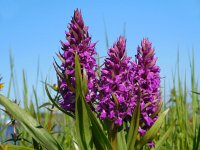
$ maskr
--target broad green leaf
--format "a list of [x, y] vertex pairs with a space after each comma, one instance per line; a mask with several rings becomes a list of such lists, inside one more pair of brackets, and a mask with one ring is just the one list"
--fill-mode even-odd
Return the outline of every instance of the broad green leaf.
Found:
[[118, 149], [120, 150], [124, 150], [122, 149], [127, 150], [127, 146], [125, 137], [125, 133], [123, 129], [119, 132], [118, 132], [117, 137]]
[[79, 97], [81, 95], [79, 94], [83, 92], [82, 89], [83, 91], [82, 86], [82, 81], [83, 83], [82, 79], [81, 68], [78, 54], [76, 52], [75, 57], [75, 81], [76, 79], [75, 83], [76, 81], [75, 86], [75, 91], [76, 97]]
[[[92, 136], [95, 145], [96, 147], [96, 149], [112, 150], [112, 146], [111, 146], [110, 142], [106, 136], [98, 121], [96, 116], [92, 111], [88, 104], [87, 104], [85, 100], [83, 101], [87, 110], [87, 112], [89, 116], [91, 122], [93, 137]], [[86, 71], [83, 70], [83, 88], [86, 92], [87, 90], [87, 84], [88, 84]]]
[[137, 136], [138, 132], [139, 125], [140, 115], [140, 93], [141, 95], [140, 91], [140, 87], [138, 86], [139, 91], [138, 89], [137, 102], [137, 104], [135, 110], [134, 110], [130, 125], [130, 128], [128, 134], [127, 145], [127, 149], [130, 150], [134, 149]]
[[0, 150], [35, 150], [32, 148], [23, 146], [13, 145], [9, 145], [11, 144], [7, 145], [2, 145], [4, 144], [0, 145]]
[[159, 140], [159, 142], [158, 140], [155, 144], [155, 148], [151, 149], [154, 150], [159, 150], [160, 148], [163, 144], [164, 143], [165, 143], [168, 137], [169, 137], [173, 130], [174, 126], [174, 123], [165, 133]]
[[165, 117], [169, 111], [169, 109], [168, 109], [164, 111], [159, 117], [154, 124], [146, 133], [141, 139], [139, 142], [139, 147], [141, 147], [149, 141], [153, 139], [155, 137], [159, 130], [161, 126], [165, 119]]
[[89, 107], [86, 103], [87, 102], [85, 102], [88, 114], [90, 118], [92, 126], [93, 137], [95, 144], [96, 148], [98, 149], [97, 145], [102, 145], [100, 146], [104, 148], [102, 149], [112, 150], [112, 147], [109, 141], [101, 127], [97, 120], [96, 116], [93, 113]]
[[85, 101], [83, 93], [82, 84], [82, 80], [81, 69], [79, 59], [77, 53], [75, 55], [75, 77], [76, 81], [75, 90], [75, 101], [76, 99], [75, 108], [75, 115], [76, 123], [75, 121], [76, 126], [76, 130], [80, 143], [80, 148], [85, 150], [90, 149], [91, 149], [90, 144], [91, 144], [92, 136], [91, 126], [89, 116], [88, 117], [86, 106], [84, 101]]
[[[75, 65], [76, 83], [76, 123], [78, 118], [79, 124], [79, 126], [77, 123], [77, 130], [82, 130], [79, 132], [83, 133], [84, 126], [88, 130], [84, 132], [90, 133], [89, 138], [93, 138], [92, 139], [95, 145], [96, 149], [111, 150], [112, 150], [111, 144], [105, 134], [97, 120], [96, 116], [94, 114], [91, 110], [89, 106], [86, 102], [84, 97], [85, 93], [83, 90], [87, 89], [86, 73], [83, 74], [83, 81], [82, 78], [79, 60], [78, 56], [76, 53], [75, 60]], [[81, 120], [82, 121], [84, 122], [82, 123], [86, 125], [83, 125], [81, 124]], [[83, 135], [83, 137], [84, 137], [89, 135]], [[89, 139], [85, 139], [88, 141], [89, 143]], [[85, 120], [84, 118], [82, 119], [82, 117], [85, 117]], [[85, 140], [84, 138], [81, 140]], [[90, 136], [91, 134], [92, 136], [92, 137]], [[83, 141], [84, 143], [86, 142], [84, 141]]]
[[83, 101], [85, 101], [83, 97], [82, 96], [78, 96], [80, 97], [76, 98], [76, 105], [75, 114], [76, 120], [75, 125], [76, 123], [76, 131], [78, 135], [79, 139], [81, 143], [81, 147], [86, 150], [90, 148], [90, 144], [92, 139], [92, 134], [90, 120], [86, 110], [85, 105]]
[[53, 136], [46, 131], [35, 119], [24, 110], [22, 109], [16, 104], [12, 102], [8, 99], [2, 95], [0, 93], [0, 104], [4, 106], [9, 113], [13, 115], [13, 117], [21, 123], [21, 124], [32, 137], [44, 147], [49, 150], [62, 150], [61, 146], [58, 143], [53, 137]]

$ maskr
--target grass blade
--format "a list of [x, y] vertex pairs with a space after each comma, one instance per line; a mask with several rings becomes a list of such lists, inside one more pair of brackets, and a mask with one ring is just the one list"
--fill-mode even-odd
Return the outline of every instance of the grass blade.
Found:
[[153, 139], [158, 132], [158, 131], [160, 128], [165, 119], [165, 117], [169, 111], [169, 109], [168, 109], [164, 111], [159, 117], [154, 124], [146, 133], [141, 139], [139, 145], [139, 147], [141, 147], [147, 143], [149, 141]]
[[4, 106], [8, 112], [12, 114], [14, 118], [20, 122], [21, 124], [32, 137], [44, 147], [49, 150], [62, 150], [61, 146], [58, 143], [40, 124], [30, 115], [24, 110], [22, 109], [16, 104], [12, 102], [8, 99], [2, 95], [0, 93], [0, 104]]
[[125, 133], [124, 130], [122, 130], [118, 133], [117, 137], [118, 135], [117, 139], [118, 147], [119, 150], [123, 149], [127, 150], [127, 146], [125, 137]]
[[174, 123], [165, 133], [160, 139], [160, 140], [156, 142], [155, 147], [153, 150], [159, 150], [163, 144], [164, 143], [165, 143], [167, 138], [169, 137], [172, 132], [174, 128]]
[[135, 144], [137, 136], [139, 126], [140, 114], [140, 93], [141, 95], [140, 91], [140, 87], [138, 86], [139, 91], [138, 89], [137, 105], [133, 113], [132, 120], [131, 118], [130, 128], [128, 134], [127, 144], [127, 148], [128, 150], [132, 150], [135, 146]]
[[35, 150], [32, 148], [23, 146], [13, 145], [9, 145], [11, 144], [7, 145], [0, 145], [0, 150]]

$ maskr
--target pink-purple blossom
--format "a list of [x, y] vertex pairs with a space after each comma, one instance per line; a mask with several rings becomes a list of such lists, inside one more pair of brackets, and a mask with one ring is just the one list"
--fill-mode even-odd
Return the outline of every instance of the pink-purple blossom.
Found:
[[135, 56], [136, 60], [132, 63], [133, 67], [132, 66], [133, 70], [132, 78], [133, 88], [136, 94], [139, 88], [135, 85], [137, 84], [139, 85], [141, 92], [140, 105], [141, 113], [140, 120], [139, 133], [143, 136], [146, 132], [154, 123], [157, 119], [158, 115], [157, 111], [158, 111], [161, 100], [160, 89], [159, 91], [160, 85], [160, 77], [159, 72], [160, 74], [160, 69], [156, 64], [157, 58], [153, 55], [155, 55], [155, 51], [152, 47], [152, 43], [146, 38], [142, 40], [141, 45], [142, 46], [138, 46], [137, 53]]
[[[88, 32], [88, 28], [84, 23], [81, 13], [77, 8], [74, 12], [71, 22], [68, 27], [68, 32], [65, 32], [67, 41], [65, 42], [61, 41], [63, 53], [57, 54], [63, 64], [59, 65], [56, 63], [55, 67], [58, 75], [58, 88], [61, 96], [59, 102], [60, 106], [67, 111], [74, 113], [75, 111], [75, 62], [74, 63], [75, 54], [77, 53], [80, 59], [81, 68], [82, 74], [84, 69], [86, 70], [88, 85], [88, 91], [85, 96], [85, 99], [94, 111], [96, 110], [101, 120], [105, 120], [107, 119], [111, 121], [117, 126], [122, 126], [124, 120], [130, 120], [134, 111], [137, 102], [138, 90], [138, 85], [141, 91], [140, 104], [141, 113], [138, 132], [144, 137], [145, 134], [158, 118], [158, 113], [161, 102], [161, 97], [159, 88], [160, 86], [160, 69], [156, 64], [157, 58], [155, 58], [155, 51], [152, 47], [152, 45], [147, 38], [143, 39], [140, 46], [138, 46], [136, 55], [135, 56], [135, 61], [131, 61], [131, 58], [126, 55], [126, 41], [124, 37], [120, 36], [118, 40], [108, 51], [108, 56], [105, 60], [103, 68], [100, 71], [100, 76], [98, 80], [95, 71], [97, 65], [94, 56], [96, 54], [95, 47], [96, 43], [92, 43]], [[149, 145], [152, 146], [155, 144], [150, 141]]]
[[98, 111], [100, 115], [100, 119], [104, 120], [107, 119], [112, 120], [116, 125], [121, 126], [123, 122], [123, 121], [126, 117], [130, 117], [132, 115], [133, 109], [136, 104], [135, 99], [133, 96], [133, 91], [131, 82], [130, 77], [132, 73], [131, 65], [130, 60], [131, 58], [126, 56], [126, 41], [123, 37], [119, 37], [118, 41], [114, 44], [112, 48], [110, 48], [108, 52], [108, 56], [105, 60], [105, 65], [103, 69], [101, 70], [101, 74], [99, 84], [99, 89], [100, 87], [98, 98], [98, 102], [97, 111]]
[[[97, 81], [95, 73], [95, 68], [97, 65], [94, 56], [96, 54], [95, 47], [96, 43], [92, 43], [88, 31], [88, 26], [85, 25], [82, 16], [81, 12], [77, 8], [74, 12], [74, 16], [72, 18], [71, 22], [68, 27], [69, 31], [65, 32], [66, 36], [66, 42], [61, 41], [63, 53], [60, 53], [59, 56], [62, 62], [61, 66], [56, 65], [58, 66], [56, 67], [60, 69], [62, 76], [58, 74], [59, 91], [61, 95], [61, 98], [59, 102], [62, 108], [66, 110], [74, 113], [75, 109], [75, 94], [73, 90], [71, 89], [75, 88], [75, 64], [74, 59], [75, 57], [75, 53], [77, 53], [80, 59], [81, 68], [82, 72], [84, 67], [85, 69], [87, 74], [88, 84], [88, 91], [86, 95], [85, 96], [87, 102], [89, 103], [95, 100], [97, 88], [97, 84], [96, 86]], [[66, 79], [70, 82], [72, 88], [70, 88], [69, 84]]]

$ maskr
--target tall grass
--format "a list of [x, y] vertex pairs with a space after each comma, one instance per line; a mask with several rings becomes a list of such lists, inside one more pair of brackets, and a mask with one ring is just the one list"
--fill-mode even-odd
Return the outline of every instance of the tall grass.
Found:
[[[12, 101], [23, 107], [25, 111], [35, 118], [41, 125], [47, 129], [49, 133], [50, 133], [56, 137], [63, 147], [67, 149], [71, 148], [74, 149], [74, 145], [71, 144], [73, 139], [72, 136], [75, 137], [74, 124], [70, 117], [63, 115], [51, 104], [49, 99], [45, 95], [41, 98], [44, 100], [38, 98], [42, 96], [41, 93], [43, 92], [37, 92], [38, 83], [39, 79], [39, 64], [38, 62], [37, 75], [37, 82], [32, 86], [32, 90], [29, 91], [27, 82], [27, 78], [26, 74], [24, 70], [22, 72], [22, 78], [23, 86], [22, 91], [19, 89], [15, 72], [14, 63], [14, 59], [11, 52], [10, 55], [10, 79], [8, 84], [8, 88], [7, 97], [10, 98], [13, 91], [15, 97]], [[8, 144], [8, 143], [26, 146], [30, 146], [33, 144], [37, 144], [35, 140], [31, 136], [28, 132], [26, 132], [19, 122], [15, 121], [12, 115], [3, 108], [1, 107], [0, 114], [1, 118], [0, 121], [0, 144]], [[8, 126], [11, 131], [16, 130], [16, 133], [13, 133], [8, 136], [5, 135], [8, 131]], [[41, 89], [45, 89], [43, 81], [39, 83], [42, 87]], [[23, 93], [22, 100], [20, 97], [21, 91]], [[39, 105], [42, 101], [43, 104]], [[50, 79], [47, 78], [49, 82]], [[37, 148], [40, 149], [40, 146]], [[52, 93], [53, 95], [53, 90]]]
[[[184, 78], [183, 82], [181, 79], [183, 77], [180, 73], [180, 68], [179, 55], [178, 53], [177, 60], [177, 75], [173, 75], [173, 85], [171, 89], [170, 95], [170, 99], [167, 101], [168, 105], [169, 108], [170, 106], [170, 113], [169, 113], [162, 131], [160, 133], [165, 132], [167, 128], [168, 128], [172, 125], [174, 125], [174, 130], [173, 132], [165, 143], [163, 147], [163, 149], [172, 149], [176, 150], [193, 149], [200, 149], [199, 145], [200, 141], [199, 135], [200, 133], [199, 129], [200, 125], [200, 118], [199, 109], [200, 107], [199, 102], [198, 87], [198, 83], [195, 77], [196, 73], [195, 73], [194, 52], [192, 55], [192, 59], [190, 59], [190, 68], [191, 72], [190, 74], [191, 80], [191, 84], [190, 86], [186, 85], [188, 84], [188, 78], [185, 73]], [[164, 106], [165, 108], [166, 106], [166, 101]]]
[[[190, 149], [196, 150], [200, 149], [200, 114], [199, 95], [198, 82], [196, 78], [195, 65], [194, 54], [193, 52], [192, 57], [189, 61], [190, 65], [190, 72], [191, 84], [189, 87], [187, 81], [189, 78], [185, 75], [183, 76], [180, 71], [179, 53], [177, 59], [177, 74], [173, 74], [173, 85], [170, 91], [170, 98], [166, 99], [166, 84], [164, 79], [164, 88], [162, 89], [164, 105], [164, 110], [169, 107], [170, 111], [166, 119], [164, 124], [158, 134], [157, 139], [162, 137], [163, 139], [167, 138], [163, 144], [159, 143], [154, 144], [157, 146], [153, 149], [176, 150], [186, 150]], [[53, 135], [59, 142], [62, 147], [67, 150], [72, 149], [76, 149], [76, 142], [77, 142], [75, 129], [74, 125], [74, 121], [69, 117], [59, 112], [57, 108], [52, 104], [48, 98], [40, 100], [39, 97], [41, 96], [37, 91], [38, 84], [39, 78], [39, 70], [37, 76], [37, 80], [36, 84], [32, 86], [32, 90], [29, 91], [27, 83], [27, 77], [25, 71], [22, 72], [23, 84], [23, 94], [22, 99], [20, 102], [21, 106], [23, 102], [23, 109], [27, 112], [32, 116], [37, 119], [41, 126], [45, 127], [49, 133]], [[6, 117], [0, 119], [0, 144], [10, 143], [19, 145], [24, 146], [29, 146], [33, 145], [37, 149], [42, 149], [41, 145], [34, 140], [30, 134], [26, 132], [19, 122], [15, 121], [15, 118], [2, 108], [0, 112], [0, 116], [6, 115]], [[8, 84], [8, 90], [7, 97], [10, 97], [13, 88], [14, 95], [16, 99], [14, 99], [15, 103], [19, 104], [20, 97], [18, 85], [14, 67], [14, 60], [12, 55], [10, 53], [10, 80]], [[13, 133], [9, 137], [5, 137], [6, 130], [8, 126], [17, 131]], [[170, 127], [173, 131], [172, 133], [164, 134], [168, 137], [163, 137], [164, 133], [168, 132]], [[55, 93], [52, 90], [50, 94], [56, 97]], [[39, 83], [40, 84], [44, 87], [44, 83]], [[39, 105], [40, 101], [44, 104]], [[146, 146], [142, 149], [148, 149]], [[184, 77], [184, 80], [181, 79]], [[39, 69], [39, 62], [38, 67]]]

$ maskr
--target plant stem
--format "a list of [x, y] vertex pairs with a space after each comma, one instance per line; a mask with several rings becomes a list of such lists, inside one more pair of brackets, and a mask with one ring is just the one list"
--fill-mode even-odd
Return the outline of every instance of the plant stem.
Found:
[[118, 150], [117, 137], [117, 128], [114, 123], [115, 122], [113, 122], [110, 127], [110, 128], [109, 132], [108, 137], [111, 143], [113, 150]]
[[51, 131], [51, 124], [53, 116], [53, 111], [54, 105], [52, 105], [52, 110], [50, 111], [50, 115], [47, 127], [49, 132]]

